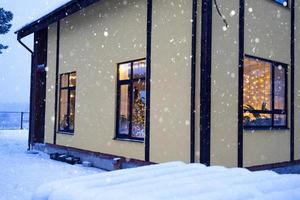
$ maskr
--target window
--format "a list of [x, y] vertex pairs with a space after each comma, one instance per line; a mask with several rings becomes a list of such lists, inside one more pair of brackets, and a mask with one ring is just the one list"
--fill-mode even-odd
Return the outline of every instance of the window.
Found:
[[146, 84], [145, 80], [146, 72], [146, 62], [144, 58], [140, 60], [131, 61], [124, 63], [118, 64], [117, 69], [117, 107], [116, 134], [117, 138], [121, 138], [139, 140], [143, 140], [145, 135], [145, 119], [146, 97]]
[[280, 4], [286, 7], [288, 6], [288, 0], [274, 0], [275, 2]]
[[74, 132], [75, 120], [75, 106], [76, 86], [76, 72], [70, 72], [72, 73], [68, 73], [62, 74], [60, 76], [60, 89], [59, 110], [59, 131], [72, 133]]
[[244, 62], [243, 91], [243, 108], [244, 112], [243, 116], [244, 128], [287, 128], [287, 65], [263, 59], [255, 58], [246, 56]]

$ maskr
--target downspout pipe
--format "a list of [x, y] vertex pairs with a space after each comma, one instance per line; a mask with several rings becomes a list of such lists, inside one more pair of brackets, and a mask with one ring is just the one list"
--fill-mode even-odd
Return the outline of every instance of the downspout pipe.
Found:
[[18, 37], [18, 39], [17, 39], [20, 44], [27, 50], [31, 53], [32, 56], [34, 52], [32, 51], [34, 50], [32, 50], [25, 44], [20, 40], [22, 39]]
[[26, 44], [21, 41], [22, 38], [19, 37], [19, 34], [17, 40], [27, 51], [29, 51], [31, 55], [31, 76], [30, 93], [30, 105], [29, 122], [30, 122], [29, 127], [28, 144], [28, 151], [31, 150], [33, 137], [32, 130], [32, 117], [33, 105], [32, 101], [33, 95], [33, 86], [34, 70], [33, 61], [34, 55], [34, 51], [29, 48]]

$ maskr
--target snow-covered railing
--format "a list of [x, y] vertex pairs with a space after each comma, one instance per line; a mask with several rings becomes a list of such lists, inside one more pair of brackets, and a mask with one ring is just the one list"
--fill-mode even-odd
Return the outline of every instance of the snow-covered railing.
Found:
[[5, 111], [0, 111], [0, 130], [17, 130], [28, 129], [29, 127], [29, 112], [23, 112]]

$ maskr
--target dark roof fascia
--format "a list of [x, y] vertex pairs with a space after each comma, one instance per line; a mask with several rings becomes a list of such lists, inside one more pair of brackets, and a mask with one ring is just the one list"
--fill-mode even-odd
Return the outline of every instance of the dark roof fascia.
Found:
[[69, 2], [51, 12], [35, 21], [23, 27], [15, 32], [17, 35], [18, 39], [19, 39], [23, 38], [32, 33], [45, 28], [49, 26], [49, 25], [66, 17], [82, 9], [99, 1], [101, 0], [73, 0]]

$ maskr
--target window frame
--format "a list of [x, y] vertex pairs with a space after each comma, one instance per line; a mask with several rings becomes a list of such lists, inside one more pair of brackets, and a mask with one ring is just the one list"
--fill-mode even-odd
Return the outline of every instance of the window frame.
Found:
[[[68, 134], [73, 135], [75, 131], [75, 112], [74, 115], [74, 128], [72, 129], [70, 129], [70, 91], [75, 91], [75, 96], [74, 109], [74, 113], [76, 109], [76, 95], [77, 77], [77, 73], [76, 71], [72, 71], [72, 72], [61, 73], [59, 76], [59, 100], [58, 98], [59, 104], [58, 121], [57, 132], [63, 134]], [[61, 119], [61, 96], [62, 90], [67, 90], [68, 94], [67, 95], [68, 104], [67, 102], [67, 116], [68, 124], [67, 129], [61, 129], [61, 123], [60, 125]], [[75, 73], [76, 77], [76, 85], [74, 86], [70, 86], [70, 75]], [[63, 76], [66, 75], [68, 76], [68, 82], [66, 87], [62, 87], [62, 76]]]
[[[289, 88], [288, 81], [288, 66], [290, 65], [280, 62], [276, 61], [258, 57], [250, 55], [245, 54], [244, 59], [249, 58], [249, 59], [261, 61], [270, 63], [271, 67], [271, 98], [271, 102], [272, 106], [270, 110], [248, 110], [243, 108], [243, 116], [245, 112], [255, 113], [268, 114], [272, 115], [271, 116], [271, 125], [267, 125], [263, 126], [263, 125], [258, 126], [250, 125], [245, 125], [243, 121], [243, 128], [246, 130], [271, 130], [284, 129], [288, 129], [289, 122], [288, 113], [288, 86]], [[284, 104], [285, 104], [283, 109], [276, 109], [274, 108], [275, 104], [274, 105], [275, 99], [275, 93], [274, 89], [275, 85], [274, 81], [275, 79], [275, 67], [281, 65], [285, 71], [284, 75], [285, 81], [284, 80], [285, 86], [284, 93]], [[286, 121], [285, 125], [274, 125], [274, 115], [275, 115], [278, 114], [285, 115]], [[243, 69], [245, 67], [244, 63], [243, 65]], [[244, 72], [243, 74], [243, 81], [244, 79]], [[244, 95], [243, 89], [242, 91], [243, 95]], [[243, 100], [243, 104], [244, 106], [244, 102]]]
[[[133, 102], [132, 97], [133, 99], [133, 86], [134, 82], [143, 81], [145, 81], [145, 86], [146, 84], [146, 75], [142, 78], [132, 78], [133, 74], [133, 64], [136, 62], [141, 61], [145, 61], [146, 64], [146, 58], [141, 58], [139, 59], [131, 60], [119, 63], [117, 63], [117, 80], [116, 78], [117, 84], [116, 89], [117, 93], [116, 100], [116, 114], [115, 131], [115, 135], [114, 139], [117, 140], [122, 140], [140, 142], [144, 142], [146, 134], [146, 132], [143, 138], [137, 137], [132, 136], [132, 128]], [[120, 134], [119, 131], [120, 108], [121, 104], [120, 102], [121, 100], [121, 87], [122, 85], [126, 85], [128, 86], [128, 90], [130, 90], [128, 100], [129, 98], [129, 110], [130, 108], [129, 117], [130, 121], [129, 122], [129, 131], [128, 135], [126, 134]], [[124, 64], [130, 64], [130, 71], [131, 77], [127, 80], [119, 80], [120, 78], [120, 66]], [[145, 113], [145, 130], [146, 128], [146, 115]], [[146, 88], [146, 97], [148, 94], [148, 92]]]

